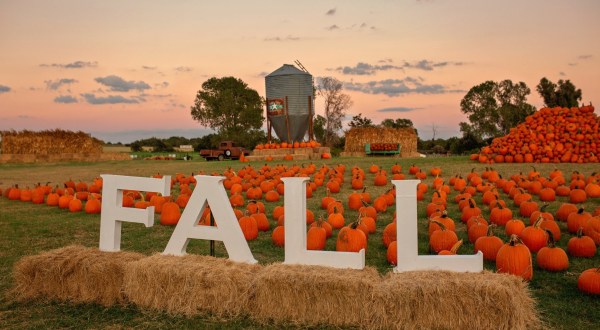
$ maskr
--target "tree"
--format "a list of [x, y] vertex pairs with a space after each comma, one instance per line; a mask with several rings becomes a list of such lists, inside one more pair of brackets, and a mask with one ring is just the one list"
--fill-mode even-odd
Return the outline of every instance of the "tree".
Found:
[[313, 131], [316, 141], [322, 144], [326, 143], [325, 142], [325, 125], [326, 121], [325, 117], [321, 116], [322, 115], [317, 115], [314, 120], [313, 123]]
[[264, 122], [263, 111], [263, 101], [256, 91], [248, 87], [246, 83], [239, 79], [233, 77], [213, 78], [209, 79], [202, 84], [202, 89], [198, 91], [193, 105], [191, 111], [192, 118], [198, 121], [201, 125], [209, 127], [216, 131], [222, 138], [226, 137], [237, 141], [243, 145], [244, 141], [250, 137], [256, 135], [256, 131], [260, 130]]
[[324, 98], [325, 126], [324, 124], [325, 131], [323, 144], [330, 146], [334, 143], [338, 136], [337, 132], [342, 129], [342, 120], [344, 117], [347, 109], [351, 107], [353, 103], [349, 95], [342, 92], [343, 83], [342, 82], [332, 77], [326, 77], [321, 79], [318, 88], [318, 93]]
[[498, 83], [493, 81], [487, 81], [479, 85], [472, 87], [462, 100], [460, 104], [462, 112], [468, 115], [469, 123], [461, 123], [461, 131], [468, 129], [470, 134], [474, 136], [480, 141], [487, 138], [496, 137], [508, 134], [511, 128], [524, 121], [525, 117], [535, 112], [536, 108], [526, 102], [526, 97], [530, 94], [530, 90], [525, 83], [521, 82], [515, 84], [510, 80], [505, 80]]
[[577, 107], [582, 98], [582, 93], [581, 89], [577, 89], [569, 80], [564, 81], [559, 79], [558, 85], [544, 77], [540, 81], [536, 88], [537, 91], [543, 99], [546, 107]]
[[413, 122], [409, 119], [400, 118], [394, 119], [396, 120], [387, 118], [382, 121], [380, 125], [383, 127], [388, 128], [412, 128], [414, 129], [416, 134], [418, 134], [416, 128], [415, 130]]
[[354, 116], [348, 125], [353, 128], [362, 127], [374, 127], [372, 120], [368, 118], [364, 117], [362, 117], [362, 113], [357, 114], [359, 115]]

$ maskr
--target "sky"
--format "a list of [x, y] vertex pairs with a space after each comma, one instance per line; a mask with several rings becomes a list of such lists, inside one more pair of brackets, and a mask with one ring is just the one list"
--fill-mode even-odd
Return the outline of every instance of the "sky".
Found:
[[[298, 59], [315, 78], [331, 76], [344, 82], [344, 92], [350, 95], [354, 105], [347, 111], [347, 120], [360, 113], [377, 124], [387, 118], [406, 118], [412, 120], [422, 139], [430, 139], [435, 130], [437, 137], [460, 136], [459, 123], [467, 120], [460, 110], [460, 101], [470, 88], [488, 80], [524, 81], [531, 90], [527, 101], [540, 109], [544, 103], [534, 88], [543, 76], [554, 82], [569, 79], [583, 92], [583, 103], [595, 102], [600, 94], [600, 1], [515, 0], [495, 1], [488, 0], [324, 1], [257, 0], [253, 1], [196, 1], [0, 0], [0, 130], [37, 130], [57, 128], [87, 132], [107, 142], [130, 142], [147, 137], [202, 136], [211, 131], [191, 119], [190, 108], [203, 82], [212, 77], [235, 76], [265, 97], [265, 75]], [[323, 114], [323, 98], [315, 101], [316, 114]]]

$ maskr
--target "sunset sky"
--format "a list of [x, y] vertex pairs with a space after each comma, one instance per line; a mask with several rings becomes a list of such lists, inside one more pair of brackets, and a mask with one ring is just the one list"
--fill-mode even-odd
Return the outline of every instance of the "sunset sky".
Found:
[[[524, 81], [532, 91], [527, 100], [538, 108], [544, 104], [534, 88], [543, 76], [551, 80], [569, 79], [582, 90], [584, 103], [600, 103], [600, 0], [554, 1], [429, 0], [417, 1], [192, 1], [0, 0], [0, 130], [34, 130], [59, 128], [85, 131], [105, 141], [126, 143], [140, 138], [179, 136], [191, 137], [204, 135], [208, 132], [190, 117], [190, 107], [202, 83], [210, 77], [235, 76], [265, 97], [264, 75], [299, 59], [314, 77], [332, 76], [344, 82], [346, 91], [354, 102], [347, 117], [361, 113], [377, 124], [386, 118], [407, 118], [413, 121], [423, 139], [431, 138], [433, 124], [439, 137], [460, 136], [458, 123], [467, 119], [460, 112], [460, 100], [470, 88], [487, 80]], [[317, 98], [315, 111], [321, 115], [323, 99]]]

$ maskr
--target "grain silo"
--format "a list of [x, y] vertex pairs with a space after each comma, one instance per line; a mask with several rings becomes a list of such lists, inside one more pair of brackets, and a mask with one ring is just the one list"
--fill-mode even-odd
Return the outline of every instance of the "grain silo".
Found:
[[274, 130], [278, 138], [282, 141], [288, 142], [303, 141], [308, 130], [309, 139], [312, 139], [313, 134], [312, 129], [312, 122], [314, 113], [313, 84], [313, 79], [311, 74], [306, 71], [299, 61], [295, 61], [301, 69], [296, 68], [293, 64], [285, 64], [265, 77], [266, 89], [267, 123], [268, 136], [269, 142], [271, 137], [271, 128]]

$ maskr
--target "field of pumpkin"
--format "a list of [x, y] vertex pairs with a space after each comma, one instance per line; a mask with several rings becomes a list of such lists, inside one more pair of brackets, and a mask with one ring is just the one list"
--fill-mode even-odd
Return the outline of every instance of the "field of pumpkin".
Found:
[[[3, 231], [2, 277], [9, 279], [11, 265], [21, 256], [74, 243], [97, 247], [102, 193], [101, 173], [147, 176], [171, 175], [171, 196], [167, 197], [150, 192], [126, 191], [123, 206], [140, 208], [155, 205], [157, 225], [150, 229], [134, 224], [124, 224], [122, 248], [148, 254], [162, 251], [195, 186], [194, 174], [225, 176], [223, 184], [228, 193], [243, 232], [253, 252], [261, 263], [279, 262], [283, 260], [284, 235], [283, 196], [286, 192], [281, 177], [302, 176], [310, 178], [306, 191], [307, 199], [308, 248], [343, 251], [366, 249], [367, 264], [387, 273], [395, 263], [395, 196], [391, 180], [420, 179], [417, 191], [419, 218], [419, 253], [424, 254], [471, 254], [482, 250], [486, 269], [513, 274], [527, 280], [537, 300], [543, 320], [553, 328], [563, 328], [592, 326], [600, 322], [600, 254], [596, 251], [600, 241], [600, 175], [593, 164], [541, 164], [535, 167], [524, 164], [494, 164], [475, 167], [466, 158], [456, 157], [443, 160], [387, 158], [334, 159], [302, 164], [286, 161], [280, 163], [200, 162], [145, 164], [134, 162], [118, 162], [73, 167], [66, 165], [51, 169], [36, 165], [6, 166], [0, 174], [1, 210], [0, 224]], [[91, 306], [74, 306], [33, 302], [29, 304], [15, 303], [3, 297], [2, 309], [5, 316], [0, 325], [10, 326], [31, 317], [45, 318], [44, 314], [50, 310], [70, 320], [62, 326], [77, 326], [76, 316], [64, 315], [88, 313], [91, 319], [102, 318], [102, 308]], [[111, 309], [112, 321], [126, 320], [131, 327], [149, 321], [154, 327], [166, 324], [132, 310]], [[208, 254], [209, 242], [193, 241], [188, 248], [189, 253]], [[211, 225], [211, 217], [209, 210], [199, 220], [199, 225]], [[222, 244], [216, 243], [216, 256], [227, 257]], [[170, 323], [186, 326], [190, 320], [175, 318]], [[241, 327], [253, 326], [241, 321], [226, 326]], [[7, 279], [0, 289], [7, 291], [11, 282]], [[54, 183], [32, 185], [36, 181]], [[129, 321], [142, 316], [142, 321]]]

